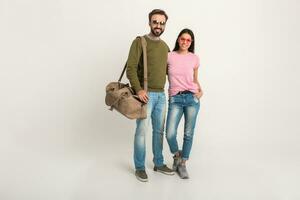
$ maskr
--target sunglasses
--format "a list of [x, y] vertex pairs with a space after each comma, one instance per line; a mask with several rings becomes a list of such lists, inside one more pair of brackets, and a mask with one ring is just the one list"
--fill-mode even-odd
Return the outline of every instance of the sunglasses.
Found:
[[190, 39], [182, 38], [182, 37], [178, 39], [182, 42], [192, 43], [191, 42], [193, 41]]
[[158, 22], [160, 21], [154, 20], [150, 22], [153, 23], [151, 24], [158, 26], [156, 25], [165, 26], [166, 22], [164, 21]]

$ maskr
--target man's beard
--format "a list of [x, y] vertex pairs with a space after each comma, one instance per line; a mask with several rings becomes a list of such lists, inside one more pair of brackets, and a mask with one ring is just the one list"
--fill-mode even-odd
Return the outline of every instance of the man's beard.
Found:
[[[153, 29], [151, 29], [151, 33], [155, 36], [158, 37], [164, 32], [163, 29], [159, 28], [157, 28]], [[161, 31], [159, 32], [157, 32], [155, 29], [159, 30]]]

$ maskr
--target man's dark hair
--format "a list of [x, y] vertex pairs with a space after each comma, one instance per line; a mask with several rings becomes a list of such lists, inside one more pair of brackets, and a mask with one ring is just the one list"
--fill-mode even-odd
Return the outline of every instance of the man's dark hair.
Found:
[[155, 9], [151, 11], [148, 16], [149, 18], [149, 23], [151, 20], [152, 16], [156, 14], [163, 15], [165, 16], [167, 22], [168, 18], [168, 17], [166, 13], [164, 13], [166, 12], [160, 9]]

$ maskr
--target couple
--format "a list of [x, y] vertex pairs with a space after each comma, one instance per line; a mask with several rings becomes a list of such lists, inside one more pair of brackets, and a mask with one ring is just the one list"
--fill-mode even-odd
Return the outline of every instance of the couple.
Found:
[[[147, 42], [148, 76], [148, 92], [143, 90], [143, 72], [142, 49], [140, 39], [135, 39], [131, 45], [127, 63], [127, 69], [126, 73], [131, 85], [137, 94], [141, 101], [147, 103], [147, 119], [137, 119], [134, 140], [134, 154], [135, 174], [138, 180], [145, 182], [149, 180], [145, 170], [145, 141], [147, 129], [151, 120], [152, 126], [152, 143], [154, 170], [169, 175], [173, 175], [175, 170], [181, 178], [189, 178], [186, 168], [186, 161], [188, 160], [192, 145], [196, 120], [200, 105], [199, 99], [202, 95], [202, 91], [198, 79], [199, 58], [194, 53], [194, 36], [192, 31], [188, 29], [183, 29], [179, 34], [176, 41], [174, 50], [171, 53], [166, 43], [159, 37], [164, 31], [168, 17], [164, 11], [159, 9], [155, 9], [149, 13], [149, 24], [151, 31], [145, 38]], [[166, 137], [171, 151], [174, 155], [173, 169], [168, 168], [164, 163], [164, 159], [162, 153], [164, 127], [166, 108], [166, 99], [164, 89], [166, 78], [168, 74], [169, 86], [169, 102], [166, 129]], [[183, 115], [185, 120], [184, 127], [183, 147], [179, 149], [176, 137], [178, 125]]]

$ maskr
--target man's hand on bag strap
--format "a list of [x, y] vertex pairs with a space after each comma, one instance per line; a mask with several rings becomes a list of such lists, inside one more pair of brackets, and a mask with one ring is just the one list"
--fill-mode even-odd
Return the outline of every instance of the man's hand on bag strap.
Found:
[[146, 103], [147, 103], [149, 99], [148, 96], [147, 92], [144, 90], [140, 90], [137, 94], [140, 100]]

